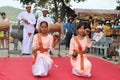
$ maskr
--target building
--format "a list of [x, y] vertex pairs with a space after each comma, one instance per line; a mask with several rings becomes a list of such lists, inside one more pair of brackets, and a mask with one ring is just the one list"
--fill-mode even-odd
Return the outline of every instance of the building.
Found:
[[87, 20], [89, 19], [89, 16], [96, 17], [100, 20], [102, 19], [109, 20], [114, 19], [118, 17], [119, 14], [120, 16], [120, 10], [107, 10], [93, 9], [80, 9], [76, 8], [75, 11], [76, 14], [78, 14], [78, 18], [80, 19]]

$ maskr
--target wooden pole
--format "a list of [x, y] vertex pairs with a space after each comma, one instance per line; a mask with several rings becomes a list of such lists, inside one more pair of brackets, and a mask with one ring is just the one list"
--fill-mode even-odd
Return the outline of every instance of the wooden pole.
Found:
[[58, 49], [58, 56], [61, 57], [60, 50], [60, 41], [61, 35], [61, 31], [59, 31], [59, 35], [60, 33], [59, 38]]

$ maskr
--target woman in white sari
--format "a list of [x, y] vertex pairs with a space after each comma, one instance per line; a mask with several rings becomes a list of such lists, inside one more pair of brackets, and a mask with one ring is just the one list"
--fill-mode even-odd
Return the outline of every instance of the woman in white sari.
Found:
[[58, 38], [57, 36], [53, 36], [49, 34], [48, 33], [48, 23], [45, 21], [44, 21], [40, 23], [39, 29], [39, 33], [34, 36], [32, 45], [33, 59], [32, 72], [34, 76], [47, 76], [48, 72], [51, 68], [53, 61], [50, 56], [48, 50], [48, 49], [53, 50], [55, 46], [58, 39]]

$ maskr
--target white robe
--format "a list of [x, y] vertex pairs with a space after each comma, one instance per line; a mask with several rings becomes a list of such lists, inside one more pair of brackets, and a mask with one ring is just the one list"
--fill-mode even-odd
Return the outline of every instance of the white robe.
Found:
[[[24, 54], [22, 53], [27, 54], [31, 54], [32, 48], [32, 41], [34, 33], [34, 29], [35, 31], [34, 26], [36, 22], [36, 20], [34, 14], [30, 13], [29, 13], [26, 11], [22, 12], [21, 12], [17, 18], [20, 22], [23, 18], [27, 20], [29, 20], [27, 21], [31, 24], [27, 24], [23, 22], [22, 22], [24, 26], [23, 31], [23, 35], [22, 48], [22, 52], [20, 53]], [[32, 33], [30, 37], [29, 38], [28, 33]]]

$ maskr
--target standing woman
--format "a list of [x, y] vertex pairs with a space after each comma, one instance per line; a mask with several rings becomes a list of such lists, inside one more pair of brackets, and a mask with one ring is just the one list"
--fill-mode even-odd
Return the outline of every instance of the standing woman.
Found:
[[87, 58], [85, 54], [86, 52], [87, 47], [90, 47], [91, 46], [91, 42], [89, 37], [90, 31], [85, 31], [85, 23], [79, 23], [77, 29], [78, 35], [74, 37], [71, 39], [69, 52], [71, 56], [71, 60], [72, 70], [72, 74], [77, 75], [75, 76], [90, 77], [91, 75], [90, 71], [91, 73], [91, 67], [92, 67], [90, 62]]
[[48, 49], [53, 50], [59, 37], [57, 35], [51, 36], [53, 35], [48, 34], [48, 23], [46, 21], [42, 21], [40, 24], [39, 28], [38, 29], [39, 33], [36, 34], [33, 39], [32, 49], [33, 55], [33, 60], [32, 71], [34, 76], [47, 76], [48, 72], [51, 68], [53, 61], [50, 56], [48, 50]]

